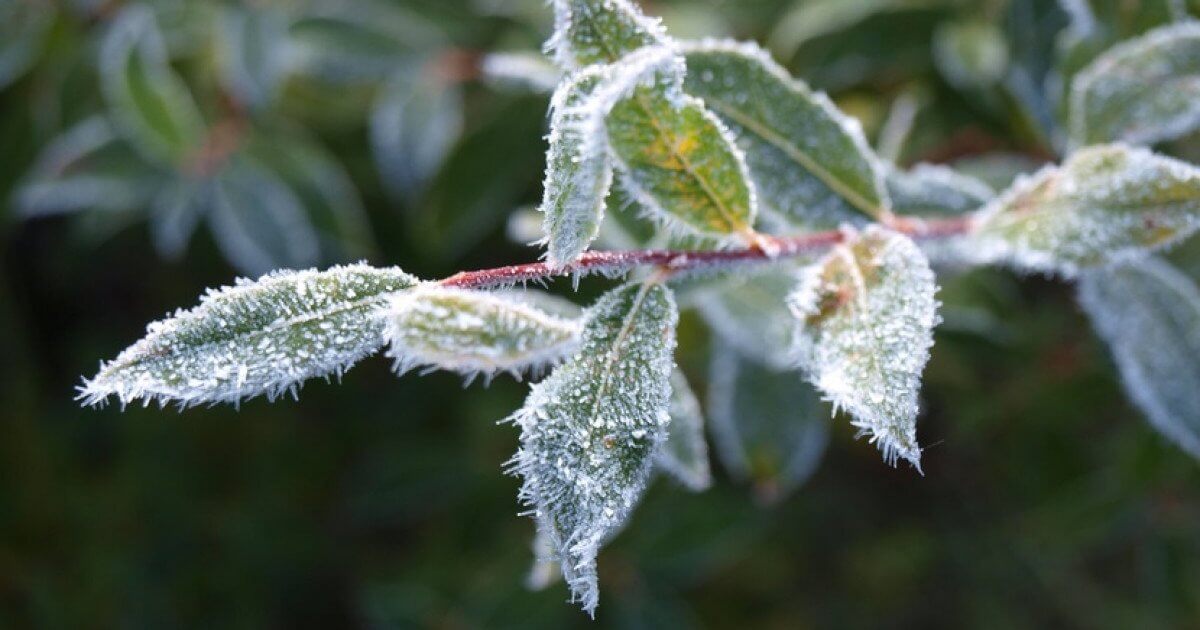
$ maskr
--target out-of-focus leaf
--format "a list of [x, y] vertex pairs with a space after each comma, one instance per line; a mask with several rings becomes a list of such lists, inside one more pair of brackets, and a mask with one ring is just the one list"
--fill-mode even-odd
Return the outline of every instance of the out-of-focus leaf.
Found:
[[798, 4], [777, 21], [770, 37], [770, 49], [782, 59], [790, 59], [804, 43], [820, 36], [832, 34], [855, 24], [870, 16], [925, 6], [936, 6], [943, 3], [933, 0], [810, 0]]
[[519, 378], [523, 371], [537, 372], [560, 361], [574, 351], [579, 341], [579, 325], [577, 321], [558, 317], [518, 300], [513, 296], [427, 285], [396, 295], [388, 305], [386, 337], [389, 347], [386, 355], [394, 360], [395, 370], [400, 374], [419, 367], [444, 369], [461, 373], [470, 378], [480, 374], [488, 378], [498, 372], [507, 372]]
[[780, 370], [790, 367], [795, 363], [790, 349], [795, 323], [786, 306], [786, 296], [796, 283], [795, 269], [785, 267], [768, 269], [745, 277], [740, 276], [698, 291], [692, 298], [707, 322], [725, 343], [754, 360]]
[[21, 77], [36, 60], [42, 49], [47, 35], [54, 22], [55, 11], [52, 3], [17, 1], [0, 2], [0, 88], [5, 87]]
[[1007, 189], [1021, 175], [1036, 171], [1046, 164], [1029, 156], [1012, 153], [995, 152], [961, 158], [951, 163], [950, 167], [959, 174], [981, 181], [994, 191]]
[[281, 11], [268, 8], [257, 9], [238, 7], [225, 9], [220, 16], [219, 48], [218, 57], [223, 80], [232, 94], [242, 102], [254, 108], [261, 108], [273, 102], [289, 69], [288, 42], [289, 17]]
[[182, 256], [206, 209], [211, 200], [211, 186], [206, 182], [187, 179], [180, 179], [169, 183], [158, 192], [151, 204], [150, 211], [150, 223], [154, 246], [160, 255], [171, 260], [176, 260]]
[[892, 203], [893, 210], [898, 216], [958, 216], [980, 209], [997, 194], [984, 182], [944, 166], [931, 164], [919, 164], [907, 171], [892, 167], [887, 169], [886, 181]]
[[388, 81], [379, 94], [371, 114], [371, 145], [382, 180], [389, 191], [411, 204], [423, 194], [430, 179], [440, 166], [451, 148], [458, 139], [463, 125], [462, 101], [458, 86], [440, 73], [435, 62], [405, 64]]
[[670, 290], [661, 284], [624, 284], [601, 297], [585, 314], [581, 350], [532, 389], [523, 408], [513, 416], [521, 431], [521, 447], [514, 459], [514, 470], [524, 478], [520, 499], [532, 509], [540, 531], [547, 535], [575, 600], [591, 615], [599, 602], [595, 559], [601, 545], [623, 525], [645, 489], [655, 456], [667, 437], [670, 417], [668, 411], [677, 311]]
[[994, 85], [1003, 78], [1008, 66], [1009, 57], [1007, 43], [1002, 32], [993, 24], [981, 21], [945, 22], [935, 33], [933, 45], [935, 63], [942, 74], [949, 82], [961, 88], [980, 88]]
[[359, 264], [322, 271], [274, 272], [255, 281], [243, 280], [234, 286], [208, 292], [197, 307], [148, 326], [148, 335], [102, 366], [98, 374], [81, 388], [80, 398], [87, 404], [97, 404], [114, 395], [123, 405], [136, 400], [174, 402], [184, 407], [210, 403], [232, 403], [265, 394], [272, 399], [287, 391], [295, 392], [304, 380], [318, 376], [339, 375], [358, 360], [377, 351], [383, 344], [383, 321], [375, 315], [390, 294], [413, 286], [418, 281], [396, 268], [378, 269]]
[[434, 49], [445, 42], [445, 34], [441, 28], [400, 3], [383, 0], [361, 0], [354, 2], [317, 2], [300, 18], [294, 21], [289, 30], [291, 64], [297, 71], [328, 82], [339, 83], [381, 79], [394, 73], [398, 64], [417, 51]]
[[319, 254], [319, 241], [298, 197], [287, 185], [272, 173], [244, 159], [234, 159], [215, 179], [208, 220], [217, 244], [228, 260], [245, 273], [253, 275], [280, 268], [303, 268], [316, 262]]
[[892, 465], [901, 457], [920, 470], [920, 452], [915, 435], [921, 377], [933, 342], [932, 329], [938, 322], [935, 278], [924, 255], [908, 237], [873, 226], [834, 248], [823, 261], [805, 270], [795, 291], [787, 299], [799, 323], [795, 345], [798, 361], [813, 383], [838, 407], [850, 413], [852, 422], [878, 446], [886, 462]]
[[838, 111], [825, 95], [811, 91], [804, 83], [794, 79], [755, 45], [732, 42], [704, 42], [685, 46], [688, 73], [685, 86], [689, 93], [699, 97], [730, 126], [746, 156], [763, 207], [806, 229], [830, 228], [847, 221], [863, 222], [865, 216], [877, 216], [889, 206], [881, 169], [857, 122]]
[[562, 79], [562, 72], [542, 54], [533, 52], [494, 52], [486, 55], [480, 63], [480, 72], [484, 81], [499, 89], [521, 89], [539, 93], [551, 93]]
[[187, 86], [170, 66], [166, 47], [151, 10], [142, 5], [131, 5], [120, 12], [109, 27], [100, 50], [100, 82], [112, 116], [123, 135], [150, 159], [180, 165], [185, 163], [190, 154], [199, 149], [205, 132], [205, 123]]
[[1093, 271], [1081, 275], [1079, 291], [1080, 302], [1099, 334], [1109, 345], [1129, 396], [1156, 429], [1191, 455], [1200, 459], [1200, 290], [1189, 277], [1157, 258], [1147, 258]]
[[1110, 49], [1075, 77], [1070, 93], [1070, 125], [1072, 140], [1079, 145], [1116, 141], [1145, 144], [1176, 138], [1200, 127], [1200, 23], [1186, 22], [1155, 30], [1135, 40], [1131, 40]]
[[757, 497], [763, 502], [773, 503], [785, 498], [808, 479], [819, 463], [828, 442], [829, 409], [811, 385], [797, 381], [795, 373], [767, 367], [746, 358], [728, 345], [718, 344], [713, 348], [709, 374], [709, 404], [714, 442], [722, 463], [729, 474], [739, 480], [753, 482]]
[[1046, 167], [1033, 176], [1018, 180], [1011, 188], [989, 204], [978, 217], [976, 233], [970, 244], [972, 256], [981, 261], [1002, 261], [1024, 269], [1074, 276], [1079, 269], [1168, 247], [1194, 233], [1200, 226], [1200, 168], [1141, 149], [1118, 144], [1092, 147], [1078, 151], [1059, 167]]
[[669, 45], [669, 39], [658, 20], [647, 18], [631, 0], [553, 0], [555, 19], [554, 33], [546, 47], [552, 52], [557, 63], [564, 69], [574, 69], [597, 63], [611, 63], [628, 53], [643, 47]]
[[700, 404], [682, 372], [677, 369], [671, 375], [671, 396], [668, 410], [670, 417], [669, 433], [655, 459], [656, 468], [665, 472], [685, 487], [695, 492], [706, 490], [711, 484], [711, 475], [707, 445], [704, 434], [704, 418]]

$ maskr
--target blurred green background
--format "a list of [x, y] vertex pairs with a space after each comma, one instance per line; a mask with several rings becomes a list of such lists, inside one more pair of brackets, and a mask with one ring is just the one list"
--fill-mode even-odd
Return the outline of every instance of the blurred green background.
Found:
[[[528, 386], [501, 376], [487, 388], [444, 374], [395, 378], [384, 359], [366, 360], [339, 384], [309, 383], [299, 400], [188, 410], [78, 408], [73, 387], [170, 309], [194, 304], [202, 290], [272, 266], [325, 265], [357, 259], [399, 266], [424, 278], [537, 258], [507, 217], [540, 199], [547, 101], [544, 91], [487, 75], [487, 52], [535, 53], [548, 33], [551, 11], [539, 0], [363, 0], [236, 3], [0, 0], [0, 342], [0, 627], [101, 628], [955, 627], [1200, 628], [1200, 467], [1150, 429], [1125, 400], [1104, 349], [1091, 334], [1068, 285], [991, 270], [941, 276], [946, 313], [923, 389], [924, 478], [908, 468], [892, 469], [840, 418], [815, 475], [782, 501], [766, 507], [714, 460], [715, 486], [700, 495], [658, 478], [627, 529], [599, 556], [602, 600], [595, 623], [570, 604], [562, 582], [536, 593], [526, 589], [533, 524], [517, 514], [517, 481], [500, 470], [516, 448], [517, 430], [496, 422], [518, 407]], [[1177, 16], [1184, 2], [1093, 2], [1098, 29], [1082, 39], [1068, 29], [1071, 17], [1053, 1], [849, 0], [682, 0], [643, 4], [679, 37], [732, 36], [765, 42], [788, 68], [831, 95], [897, 163], [946, 162], [1001, 184], [1057, 154], [1062, 80], [1100, 49]], [[118, 22], [139, 11], [157, 25], [165, 62], [203, 120], [199, 146], [158, 162], [118, 139], [100, 149], [64, 135], [88, 120], [121, 120], [103, 58]], [[680, 364], [704, 399], [710, 335], [693, 312], [682, 321]], [[1185, 157], [1198, 155], [1194, 138], [1162, 149]], [[1199, 252], [1182, 250], [1175, 260], [1197, 275]], [[607, 281], [585, 281], [579, 301], [586, 303]]]

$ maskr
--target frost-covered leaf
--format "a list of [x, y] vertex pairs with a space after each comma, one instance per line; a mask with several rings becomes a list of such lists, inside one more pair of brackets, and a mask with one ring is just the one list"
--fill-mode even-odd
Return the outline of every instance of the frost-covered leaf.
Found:
[[655, 458], [655, 465], [690, 490], [698, 492], [707, 489], [711, 484], [711, 476], [707, 445], [704, 434], [704, 418], [700, 404], [682, 372], [677, 369], [671, 375], [671, 396], [668, 409], [670, 420], [668, 436]]
[[647, 18], [631, 0], [552, 0], [555, 17], [554, 34], [547, 43], [547, 48], [561, 67], [569, 70], [594, 64], [615, 62], [625, 55], [643, 47], [668, 45], [670, 41], [658, 20]]
[[1200, 459], [1200, 290], [1190, 278], [1161, 260], [1152, 257], [1111, 267], [1089, 271], [1081, 276], [1079, 299], [1098, 333], [1109, 345], [1129, 396], [1156, 429], [1194, 457]]
[[393, 75], [382, 89], [371, 113], [371, 146], [383, 181], [388, 190], [411, 203], [422, 195], [429, 180], [438, 169], [461, 133], [463, 124], [462, 101], [457, 85], [438, 73], [433, 63], [405, 64]]
[[933, 342], [932, 329], [938, 322], [935, 278], [925, 257], [910, 238], [872, 226], [861, 233], [849, 235], [846, 242], [835, 247], [823, 261], [805, 270], [794, 293], [789, 296], [789, 305], [799, 322], [795, 347], [798, 361], [810, 379], [836, 406], [850, 413], [852, 423], [876, 444], [889, 464], [902, 457], [920, 470], [920, 451], [915, 434], [921, 376]]
[[796, 373], [767, 367], [746, 358], [728, 345], [718, 343], [713, 350], [710, 369], [708, 401], [716, 450], [725, 468], [737, 480], [753, 482], [758, 499], [770, 503], [781, 500], [805, 482], [815, 470], [826, 448], [829, 429], [829, 409], [811, 385], [797, 381]]
[[907, 170], [903, 170], [893, 167], [887, 169], [886, 181], [894, 213], [903, 216], [931, 217], [944, 216], [959, 216], [978, 210], [996, 196], [996, 192], [984, 182], [944, 166], [924, 163]]
[[361, 264], [325, 270], [272, 272], [256, 281], [241, 280], [234, 286], [208, 292], [198, 306], [147, 326], [148, 335], [121, 353], [115, 360], [103, 364], [98, 374], [82, 386], [80, 397], [86, 404], [97, 404], [114, 395], [123, 405], [136, 400], [174, 402], [184, 406], [218, 403], [234, 403], [263, 394], [273, 398], [287, 391], [295, 392], [303, 380], [319, 376], [339, 375], [358, 360], [377, 351], [383, 344], [383, 321], [376, 313], [390, 294], [414, 286], [418, 280], [396, 268], [376, 269]]
[[480, 373], [488, 377], [502, 370], [518, 377], [525, 370], [537, 371], [558, 362], [575, 350], [579, 339], [579, 325], [577, 321], [556, 316], [517, 300], [515, 296], [443, 287], [431, 284], [398, 294], [392, 298], [387, 310], [387, 356], [393, 359], [398, 374], [420, 367], [450, 370], [472, 377]]
[[214, 183], [208, 221], [218, 246], [227, 259], [243, 272], [253, 275], [277, 268], [301, 268], [317, 262], [319, 250], [318, 238], [297, 195], [279, 177], [247, 160], [236, 160], [219, 175]]
[[284, 12], [267, 8], [255, 9], [239, 7], [225, 9], [220, 17], [218, 61], [222, 79], [230, 91], [242, 102], [252, 107], [260, 108], [270, 104], [274, 100], [289, 69], [289, 57], [287, 50], [289, 19]]
[[533, 561], [526, 579], [526, 587], [532, 591], [541, 591], [556, 582], [562, 574], [559, 563], [555, 556], [555, 552], [550, 538], [545, 532], [538, 530], [535, 534], [531, 547], [533, 555]]
[[186, 85], [170, 66], [166, 46], [151, 9], [142, 5], [130, 5], [119, 13], [109, 28], [100, 50], [100, 84], [112, 115], [123, 134], [150, 159], [181, 165], [200, 145], [206, 129], [203, 118]]
[[1148, 144], [1179, 137], [1200, 127], [1200, 23], [1189, 21], [1158, 29], [1109, 49], [1075, 77], [1070, 92], [1070, 130], [1073, 141], [1080, 145], [1114, 141]]
[[889, 205], [882, 169], [864, 137], [858, 122], [841, 113], [824, 94], [814, 92], [790, 75], [754, 44], [721, 41], [706, 41], [684, 46], [688, 73], [685, 84], [688, 93], [699, 97], [728, 125], [744, 152], [765, 213], [776, 213], [802, 229], [829, 229], [847, 221], [862, 223], [867, 216], [879, 216]]
[[599, 599], [595, 559], [601, 545], [623, 525], [644, 491], [654, 459], [668, 433], [668, 411], [677, 311], [671, 291], [661, 284], [625, 284], [603, 295], [585, 314], [580, 350], [542, 382], [533, 386], [523, 408], [512, 417], [521, 429], [521, 447], [513, 461], [514, 470], [525, 479], [520, 494], [548, 538], [574, 598], [592, 615]]
[[984, 21], [974, 20], [958, 22], [945, 22], [935, 32], [933, 42], [934, 61], [942, 75], [952, 84], [961, 88], [980, 88], [994, 85], [1004, 78], [1008, 66], [1009, 56], [1007, 43], [1002, 32], [994, 24]]
[[0, 2], [0, 88], [5, 87], [22, 76], [34, 62], [41, 51], [54, 21], [54, 7], [53, 3], [15, 1]]
[[788, 268], [776, 268], [772, 267], [749, 276], [741, 276], [702, 290], [694, 298], [694, 302], [707, 323], [726, 343], [745, 355], [776, 369], [784, 369], [795, 363], [790, 349], [795, 323], [786, 305], [786, 297], [795, 285], [794, 271]]
[[574, 74], [556, 90], [551, 103], [551, 129], [541, 210], [544, 214], [544, 228], [548, 262], [556, 268], [572, 262], [598, 235], [612, 178], [612, 161], [610, 157], [605, 120], [614, 106], [640, 85], [673, 84], [673, 77], [683, 73], [681, 62], [668, 48], [644, 48], [613, 64], [594, 64]]
[[1005, 261], [1019, 268], [1074, 276], [1080, 269], [1164, 248], [1194, 233], [1200, 226], [1200, 169], [1181, 161], [1123, 145], [1106, 145], [1079, 150], [1059, 167], [1047, 167], [1032, 176], [1020, 180], [981, 211], [972, 248], [974, 256], [983, 261]]
[[539, 93], [551, 93], [562, 80], [562, 72], [540, 53], [526, 52], [495, 52], [485, 55], [480, 64], [480, 72], [484, 81], [498, 88], [505, 89], [521, 89]]

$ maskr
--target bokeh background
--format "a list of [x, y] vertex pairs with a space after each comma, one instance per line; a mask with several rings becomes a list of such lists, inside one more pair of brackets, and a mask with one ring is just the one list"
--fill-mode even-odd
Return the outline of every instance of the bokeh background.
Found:
[[[536, 593], [526, 589], [533, 522], [517, 515], [517, 481], [500, 470], [516, 448], [517, 430], [496, 423], [520, 405], [528, 385], [499, 377], [487, 388], [444, 374], [396, 378], [382, 359], [364, 361], [339, 384], [309, 383], [296, 401], [189, 410], [81, 409], [73, 399], [79, 380], [140, 336], [147, 321], [194, 302], [203, 289], [275, 266], [325, 265], [358, 259], [399, 266], [422, 277], [534, 259], [520, 219], [539, 198], [548, 99], [537, 51], [549, 31], [550, 11], [540, 0], [383, 0], [218, 2], [82, 0], [0, 0], [0, 494], [0, 627], [45, 628], [979, 627], [1200, 628], [1200, 465], [1156, 434], [1124, 399], [1105, 350], [1094, 338], [1067, 284], [992, 270], [941, 277], [946, 314], [926, 377], [920, 430], [926, 475], [890, 467], [841, 418], [813, 475], [773, 505], [714, 461], [714, 487], [695, 495], [664, 478], [656, 481], [628, 527], [600, 556], [602, 600], [595, 623], [570, 604], [562, 582]], [[1055, 156], [1063, 78], [1109, 44], [1179, 16], [1185, 2], [1092, 2], [1101, 27], [1083, 42], [1071, 37], [1068, 12], [1046, 0], [682, 0], [643, 3], [679, 37], [734, 36], [764, 42], [791, 71], [827, 91], [897, 163], [946, 162], [1000, 185]], [[171, 105], [148, 119], [172, 141], [158, 154], [110, 130], [127, 113], [115, 85], [136, 97]], [[682, 321], [680, 363], [703, 400], [713, 344], [694, 312]], [[121, 28], [139, 52], [133, 66], [112, 67]], [[1160, 149], [1184, 157], [1200, 155], [1200, 144], [1191, 138]], [[1193, 246], [1174, 255], [1196, 278], [1200, 258]], [[525, 79], [496, 76], [490, 67], [532, 69]], [[582, 303], [606, 285], [584, 282]]]

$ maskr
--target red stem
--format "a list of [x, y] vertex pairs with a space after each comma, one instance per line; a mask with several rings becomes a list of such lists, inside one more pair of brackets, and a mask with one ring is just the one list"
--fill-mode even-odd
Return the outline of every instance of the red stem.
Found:
[[[672, 273], [750, 262], [767, 262], [780, 258], [791, 257], [828, 248], [843, 241], [847, 235], [839, 229], [790, 237], [761, 236], [762, 245], [737, 249], [688, 251], [674, 250], [587, 251], [575, 261], [559, 269], [554, 269], [544, 262], [528, 263], [482, 270], [460, 272], [441, 281], [442, 286], [464, 288], [488, 288], [532, 280], [540, 280], [576, 274], [586, 275], [592, 273], [619, 274], [642, 266], [655, 266]], [[969, 217], [924, 220], [908, 218], [895, 218], [888, 227], [917, 239], [945, 238], [967, 233], [973, 225]]]

